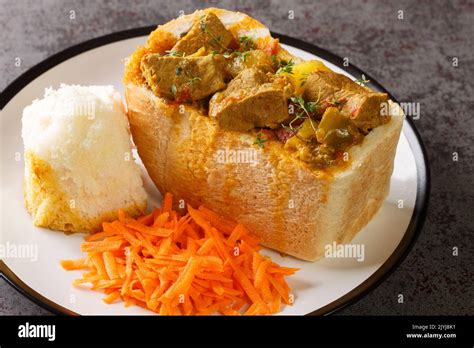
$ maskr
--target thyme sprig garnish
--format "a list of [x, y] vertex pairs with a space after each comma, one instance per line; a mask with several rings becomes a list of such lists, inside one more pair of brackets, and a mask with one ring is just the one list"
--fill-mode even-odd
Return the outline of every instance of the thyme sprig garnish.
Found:
[[365, 87], [370, 81], [371, 80], [366, 79], [365, 75], [363, 74], [362, 73], [361, 78], [355, 80], [354, 82], [360, 85]]
[[[299, 97], [291, 97], [291, 99], [290, 99], [298, 108], [299, 109], [296, 114], [298, 116], [305, 116], [308, 118], [312, 115], [309, 115], [315, 112], [319, 102], [318, 100], [314, 102], [306, 102], [303, 98], [298, 96]], [[319, 95], [318, 98], [319, 100]]]
[[234, 53], [241, 61], [245, 62], [250, 53], [249, 51], [239, 52], [241, 51], [235, 51]]
[[185, 53], [183, 52], [181, 52], [173, 50], [167, 50], [165, 51], [166, 55], [166, 56], [179, 57], [184, 57], [185, 55]]
[[241, 51], [227, 52], [221, 53], [218, 51], [214, 50], [210, 53], [214, 56], [217, 55], [222, 54], [225, 59], [226, 57], [226, 59], [231, 57], [234, 56], [243, 61], [244, 63], [250, 54], [250, 51], [246, 51], [242, 52]]
[[230, 58], [232, 55], [233, 54], [228, 51], [227, 51], [223, 53], [220, 52], [216, 50], [214, 50], [210, 53], [214, 56], [217, 55], [222, 54], [224, 58]]
[[319, 90], [318, 98], [316, 101], [310, 102], [305, 101], [302, 97], [291, 97], [290, 100], [297, 108], [295, 116], [288, 125], [281, 124], [281, 127], [290, 132], [295, 136], [304, 141], [308, 142], [312, 141], [301, 137], [297, 134], [302, 126], [302, 123], [295, 128], [294, 123], [300, 120], [304, 120], [309, 119], [314, 132], [316, 132], [316, 128], [314, 124], [311, 116], [315, 113], [319, 105], [321, 90]]
[[261, 138], [261, 137], [260, 133], [258, 133], [254, 142], [253, 141], [253, 145], [257, 145], [261, 148], [263, 148], [265, 147], [264, 143], [268, 141], [268, 139], [265, 139]]
[[[289, 125], [287, 125], [281, 124], [281, 127], [289, 132], [293, 134], [293, 136], [297, 136], [298, 131], [301, 129], [302, 125], [295, 127], [291, 124], [296, 120], [296, 118], [292, 120]], [[304, 140], [303, 138], [302, 140]]]
[[186, 83], [189, 85], [191, 85], [199, 81], [201, 81], [201, 78], [196, 76], [191, 76], [187, 81]]
[[284, 60], [280, 60], [279, 67], [277, 71], [276, 70], [276, 74], [284, 73], [293, 74], [293, 70], [294, 62], [291, 60], [288, 61]]
[[174, 97], [175, 95], [176, 97], [177, 91], [177, 86], [174, 84], [172, 84], [170, 88], [170, 90]]
[[252, 39], [248, 36], [240, 36], [239, 38], [239, 42], [241, 46], [243, 46], [245, 50], [250, 50], [255, 49], [255, 45]]
[[331, 105], [340, 109], [340, 108], [347, 100], [347, 99], [342, 97], [338, 98], [334, 95], [333, 94], [332, 99], [329, 103]]

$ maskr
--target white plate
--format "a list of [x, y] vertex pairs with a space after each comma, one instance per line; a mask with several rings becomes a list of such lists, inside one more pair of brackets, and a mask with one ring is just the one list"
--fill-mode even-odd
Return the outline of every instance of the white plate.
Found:
[[[65, 272], [59, 265], [60, 259], [82, 258], [79, 246], [83, 235], [66, 235], [62, 233], [34, 227], [24, 207], [22, 192], [23, 168], [23, 148], [21, 136], [21, 112], [33, 99], [42, 97], [45, 87], [58, 87], [60, 83], [91, 85], [113, 84], [121, 93], [123, 89], [121, 82], [123, 67], [122, 58], [126, 57], [146, 40], [145, 34], [152, 28], [142, 28], [107, 36], [81, 44], [52, 57], [23, 75], [5, 90], [2, 96], [1, 135], [1, 241], [3, 248], [9, 249], [9, 253], [0, 264], [3, 276], [27, 296], [53, 311], [86, 315], [151, 314], [145, 310], [137, 307], [124, 308], [123, 304], [106, 305], [102, 301], [103, 293], [74, 288], [71, 283], [81, 272]], [[406, 120], [397, 149], [394, 172], [392, 177], [390, 194], [379, 212], [367, 226], [359, 233], [352, 243], [364, 246], [365, 256], [362, 262], [354, 258], [326, 259], [313, 263], [305, 262], [289, 257], [282, 257], [273, 251], [265, 250], [275, 261], [285, 266], [302, 268], [299, 272], [288, 280], [295, 298], [294, 305], [285, 307], [281, 314], [323, 314], [333, 311], [354, 300], [375, 286], [406, 254], [424, 220], [428, 186], [426, 160], [420, 140], [412, 124]], [[330, 67], [353, 78], [359, 78], [362, 72], [353, 66], [341, 69], [342, 59], [314, 46], [280, 35], [281, 40], [289, 51], [305, 59], [320, 58]], [[157, 204], [160, 200], [160, 195], [153, 187], [145, 171], [143, 171], [152, 203]], [[11, 252], [22, 248], [30, 248], [30, 257], [15, 257]], [[371, 77], [371, 88], [383, 90]], [[398, 206], [403, 200], [403, 208]]]

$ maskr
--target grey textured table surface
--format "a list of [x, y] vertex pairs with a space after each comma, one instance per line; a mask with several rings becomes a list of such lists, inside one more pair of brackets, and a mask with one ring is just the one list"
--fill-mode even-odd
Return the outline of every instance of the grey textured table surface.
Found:
[[[474, 314], [474, 249], [474, 177], [473, 173], [474, 117], [474, 1], [221, 1], [71, 1], [0, 1], [1, 83], [1, 90], [28, 69], [54, 53], [85, 40], [124, 29], [162, 23], [176, 17], [181, 9], [188, 13], [198, 8], [213, 6], [246, 12], [265, 23], [271, 30], [310, 42], [344, 57], [349, 57], [352, 63], [371, 74], [400, 101], [420, 103], [421, 116], [415, 123], [427, 147], [432, 175], [432, 187], [430, 205], [425, 225], [414, 248], [398, 269], [373, 291], [354, 304], [338, 312], [343, 315], [424, 314]], [[4, 281], [0, 279], [0, 314], [44, 315], [50, 313], [19, 294]], [[15, 57], [21, 57], [21, 67], [15, 66]], [[398, 303], [398, 294], [404, 294], [404, 303]], [[294, 20], [287, 18], [290, 10], [294, 11]], [[459, 66], [453, 67], [453, 58], [458, 58]], [[458, 247], [459, 255], [453, 256], [453, 247]], [[460, 156], [457, 162], [452, 160], [455, 152]], [[70, 10], [75, 11], [75, 19], [70, 19]]]

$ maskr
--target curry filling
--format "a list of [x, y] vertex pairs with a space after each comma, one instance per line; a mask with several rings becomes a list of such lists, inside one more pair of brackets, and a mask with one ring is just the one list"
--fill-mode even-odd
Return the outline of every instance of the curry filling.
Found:
[[354, 81], [329, 69], [321, 62], [314, 60], [299, 62], [283, 59], [278, 53], [279, 45], [270, 50], [259, 48], [250, 36], [235, 37], [225, 27], [216, 15], [210, 13], [199, 18], [192, 26], [170, 49], [158, 53], [144, 52], [140, 59], [141, 76], [154, 94], [172, 102], [196, 104], [223, 129], [252, 133], [256, 136], [255, 145], [263, 147], [269, 142], [278, 141], [294, 156], [316, 168], [325, 168], [343, 163], [345, 154], [348, 148], [363, 141], [364, 137], [373, 129], [388, 122], [390, 118], [381, 114], [382, 105], [388, 101], [387, 94], [375, 92], [365, 86], [366, 81]]

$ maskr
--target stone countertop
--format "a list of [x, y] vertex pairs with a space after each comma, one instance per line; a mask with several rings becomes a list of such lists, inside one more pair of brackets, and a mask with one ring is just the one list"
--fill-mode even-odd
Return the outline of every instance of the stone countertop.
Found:
[[[189, 13], [195, 9], [212, 6], [245, 12], [263, 22], [273, 31], [313, 43], [342, 57], [348, 57], [351, 62], [375, 78], [400, 101], [419, 103], [421, 114], [415, 124], [421, 135], [429, 155], [432, 178], [431, 197], [427, 219], [416, 244], [406, 259], [381, 285], [357, 302], [337, 312], [340, 315], [474, 315], [472, 296], [474, 292], [474, 177], [473, 173], [474, 105], [474, 1], [273, 1], [106, 1], [102, 2], [78, 1], [12, 1], [0, 0], [0, 37], [3, 47], [0, 54], [1, 76], [0, 86], [2, 90], [17, 77], [34, 65], [55, 53], [89, 39], [124, 29], [163, 23], [179, 15], [180, 10]], [[0, 314], [45, 315], [50, 312], [29, 301], [0, 278]], [[21, 58], [21, 67], [14, 66], [16, 57]], [[398, 303], [398, 294], [404, 294], [404, 303]], [[459, 255], [453, 256], [453, 247], [458, 247]], [[294, 11], [294, 19], [289, 19], [289, 11]], [[453, 153], [458, 153], [458, 161], [453, 161]], [[458, 61], [458, 67], [453, 66], [453, 59]], [[76, 18], [71, 19], [72, 10]]]

